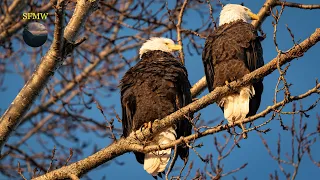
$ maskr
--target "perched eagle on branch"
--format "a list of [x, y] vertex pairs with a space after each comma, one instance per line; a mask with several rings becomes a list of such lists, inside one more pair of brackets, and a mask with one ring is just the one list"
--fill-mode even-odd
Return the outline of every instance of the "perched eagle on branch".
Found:
[[[153, 37], [142, 45], [139, 52], [141, 61], [127, 71], [120, 83], [121, 91], [122, 118], [123, 136], [126, 137], [143, 127], [151, 128], [151, 123], [155, 120], [159, 120], [176, 111], [186, 105], [192, 102], [190, 90], [191, 86], [188, 80], [188, 76], [187, 71], [177, 58], [173, 57], [173, 52], [182, 48], [180, 45], [175, 45], [173, 39]], [[171, 148], [164, 150], [144, 154], [139, 152], [134, 152], [136, 158], [139, 163], [144, 164], [144, 169], [150, 174], [156, 178], [157, 174], [161, 177], [169, 161], [171, 154]], [[179, 136], [187, 136], [191, 134], [191, 125], [188, 119], [185, 118], [173, 126], [153, 136], [153, 139], [146, 145], [164, 145], [181, 137]], [[185, 145], [177, 147], [177, 153], [186, 164], [190, 150]]]
[[[219, 27], [211, 34], [207, 37], [202, 56], [207, 82], [207, 85], [210, 92], [214, 90], [216, 87], [223, 86], [234, 80], [242, 78], [245, 75], [263, 66], [264, 65], [262, 48], [260, 43], [260, 39], [254, 27], [248, 22], [251, 20], [257, 20], [258, 16], [252, 12], [247, 7], [235, 4], [229, 4], [224, 6], [220, 14], [219, 23]], [[224, 112], [224, 116], [230, 124], [243, 119], [256, 113], [260, 105], [261, 97], [263, 90], [263, 84], [261, 80], [245, 87], [240, 88], [236, 92], [217, 101], [218, 104]], [[241, 123], [241, 128], [245, 131], [244, 127]], [[244, 138], [246, 138], [246, 134], [244, 132]]]

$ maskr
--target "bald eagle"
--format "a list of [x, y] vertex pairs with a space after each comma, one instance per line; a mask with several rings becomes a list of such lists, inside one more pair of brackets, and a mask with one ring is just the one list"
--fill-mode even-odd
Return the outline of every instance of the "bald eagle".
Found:
[[[254, 27], [248, 22], [251, 20], [257, 20], [259, 17], [246, 7], [235, 4], [229, 4], [224, 6], [220, 14], [219, 23], [219, 27], [211, 34], [207, 37], [202, 56], [209, 92], [213, 91], [216, 87], [223, 86], [229, 82], [236, 80], [264, 65], [262, 48], [260, 42], [261, 39], [258, 35]], [[217, 101], [217, 103], [221, 108], [224, 113], [224, 117], [228, 120], [229, 124], [233, 124], [236, 121], [241, 120], [256, 113], [260, 105], [261, 97], [263, 90], [263, 80], [259, 80], [259, 81], [239, 89], [234, 93]], [[245, 131], [244, 125], [240, 124], [243, 131]], [[246, 134], [244, 133], [244, 138], [246, 138]]]
[[[120, 83], [121, 93], [122, 117], [123, 136], [126, 137], [131, 133], [143, 127], [150, 127], [150, 123], [157, 119], [159, 120], [183, 107], [192, 101], [190, 90], [191, 86], [188, 80], [188, 76], [187, 71], [180, 61], [173, 56], [173, 51], [182, 49], [180, 45], [175, 45], [173, 39], [153, 37], [143, 44], [139, 52], [141, 60], [133, 67], [126, 72]], [[138, 152], [134, 152], [136, 159], [139, 163], [144, 164], [144, 169], [150, 174], [155, 177], [163, 173], [169, 161], [171, 153], [171, 148], [164, 150], [145, 154]], [[183, 120], [154, 136], [149, 145], [167, 144], [175, 140], [181, 136], [187, 136], [191, 134], [191, 125], [187, 118]], [[185, 146], [178, 146], [177, 153], [186, 164], [190, 150]]]

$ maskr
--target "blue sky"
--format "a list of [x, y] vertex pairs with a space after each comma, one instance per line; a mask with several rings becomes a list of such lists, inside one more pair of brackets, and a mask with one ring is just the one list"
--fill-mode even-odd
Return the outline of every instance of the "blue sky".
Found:
[[[231, 155], [223, 161], [224, 167], [224, 172], [235, 169], [248, 162], [247, 167], [232, 175], [239, 179], [243, 179], [247, 177], [250, 179], [269, 179], [269, 174], [277, 170], [281, 180], [285, 178], [279, 170], [276, 162], [269, 156], [258, 135], [256, 132], [249, 132], [249, 138], [240, 142], [241, 148], [235, 148]], [[293, 44], [290, 35], [286, 29], [286, 23], [294, 34], [297, 42], [304, 40], [320, 26], [320, 21], [316, 18], [320, 17], [320, 10], [307, 10], [291, 8], [285, 8], [284, 12], [280, 20], [278, 27], [278, 39], [279, 48], [284, 51], [288, 50]], [[313, 46], [303, 57], [292, 61], [289, 69], [287, 75], [288, 82], [293, 84], [291, 90], [292, 95], [297, 95], [306, 91], [314, 86], [316, 78], [320, 77], [319, 69], [320, 65], [318, 54], [320, 44]], [[89, 177], [93, 179], [100, 179], [104, 176], [108, 179], [152, 179], [152, 177], [146, 173], [141, 165], [136, 162], [133, 154], [129, 153], [117, 158], [117, 161], [126, 162], [122, 167], [113, 161], [108, 166], [94, 170], [88, 173]], [[281, 134], [282, 142], [282, 157], [284, 158], [286, 152], [290, 152], [290, 131], [283, 131], [276, 119], [263, 128], [270, 128], [273, 130], [262, 136], [266, 139], [274, 153], [276, 153], [276, 144], [279, 133]], [[0, 106], [1, 112], [9, 105], [21, 87], [23, 87], [23, 81], [18, 75], [10, 74], [5, 77], [5, 84], [9, 89], [4, 92], [0, 92], [2, 98]], [[261, 27], [268, 37], [261, 43], [264, 50], [264, 60], [266, 64], [277, 55], [273, 41], [272, 36], [273, 31], [272, 18], [268, 17]], [[204, 74], [201, 56], [193, 52], [192, 56], [185, 52], [186, 64], [191, 84], [196, 83]], [[275, 87], [279, 73], [276, 71], [264, 78], [264, 89], [260, 111], [272, 104]], [[306, 154], [301, 163], [297, 179], [316, 179], [320, 174], [319, 168], [312, 164]], [[223, 143], [222, 135], [227, 133], [224, 132], [209, 136], [197, 140], [196, 144], [202, 143], [205, 145], [197, 151], [204, 157], [208, 154], [212, 154], [214, 160], [217, 158], [217, 153], [213, 144], [213, 138], [216, 137]], [[223, 113], [214, 103], [201, 111], [201, 120], [208, 121], [218, 118], [219, 120], [223, 118]], [[188, 28], [192, 28], [200, 26], [199, 15], [192, 11], [187, 11], [183, 20], [183, 27]], [[111, 97], [102, 102], [107, 106], [115, 105], [116, 111], [121, 115], [119, 91], [116, 91]], [[311, 116], [305, 121], [308, 121], [308, 130], [314, 130], [316, 123], [316, 115], [319, 111], [320, 107], [318, 106], [308, 113]], [[98, 139], [94, 136], [82, 136], [79, 132], [78, 137], [96, 142], [101, 149], [109, 144], [109, 140]], [[191, 177], [195, 174], [196, 169], [202, 169], [204, 165], [192, 150], [191, 152], [190, 161], [194, 161], [194, 166]], [[257, 13], [263, 4], [263, 1], [244, 1], [245, 5], [250, 8], [253, 12]], [[103, 118], [96, 108], [92, 108], [87, 114], [88, 116], [99, 119]], [[305, 107], [312, 105], [318, 96], [312, 96], [301, 101]], [[283, 116], [284, 123], [291, 126], [291, 115]], [[90, 155], [93, 152], [89, 150], [82, 156], [72, 159], [73, 162]], [[313, 152], [320, 152], [319, 140], [313, 147]], [[310, 4], [319, 4], [319, 0], [307, 0], [303, 3]], [[264, 118], [259, 119], [256, 124], [266, 120], [271, 116], [269, 115]], [[286, 170], [291, 173], [293, 172], [292, 166], [285, 166]], [[320, 161], [320, 155], [317, 153], [313, 153], [316, 160]], [[290, 111], [293, 105], [289, 104], [284, 110]], [[37, 146], [35, 140], [30, 143], [30, 147]], [[128, 57], [133, 56], [132, 52], [124, 55]], [[153, 10], [157, 10], [158, 6], [152, 6]], [[235, 4], [240, 1], [228, 1]], [[223, 179], [232, 179], [231, 175]], [[205, 91], [200, 96], [207, 94], [209, 92]], [[14, 137], [8, 142], [15, 142]], [[216, 12], [213, 17], [219, 17]], [[176, 165], [181, 167], [181, 161]], [[188, 43], [187, 39], [184, 44]]]

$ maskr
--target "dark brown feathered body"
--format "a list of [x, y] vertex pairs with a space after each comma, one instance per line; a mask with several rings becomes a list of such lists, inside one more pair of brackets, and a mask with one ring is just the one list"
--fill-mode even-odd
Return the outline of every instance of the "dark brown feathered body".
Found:
[[[150, 51], [145, 53], [144, 53], [140, 61], [133, 67], [128, 70], [121, 81], [121, 91], [122, 117], [123, 135], [125, 138], [133, 131], [140, 129], [143, 124], [157, 119], [159, 120], [192, 102], [189, 84], [187, 72], [183, 65], [171, 54], [161, 51]], [[181, 136], [186, 136], [191, 134], [191, 125], [187, 119], [186, 119], [176, 124], [176, 129], [177, 139]], [[188, 147], [178, 147], [178, 155], [185, 161], [188, 157]], [[144, 160], [144, 154], [135, 152], [136, 158], [139, 163], [143, 164]]]
[[[225, 81], [231, 82], [232, 81], [238, 79], [264, 65], [262, 48], [260, 43], [260, 39], [257, 34], [257, 32], [252, 25], [241, 20], [240, 20], [219, 26], [211, 35], [209, 35], [206, 41], [202, 57], [209, 90], [210, 92], [214, 90], [214, 88], [225, 85]], [[248, 116], [254, 115], [260, 106], [261, 96], [263, 89], [263, 85], [262, 80], [252, 84], [255, 90], [255, 95], [250, 99]]]

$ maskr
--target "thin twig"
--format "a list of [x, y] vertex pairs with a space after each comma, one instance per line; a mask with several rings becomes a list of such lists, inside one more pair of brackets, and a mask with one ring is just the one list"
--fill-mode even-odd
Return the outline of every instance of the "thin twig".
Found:
[[[188, 0], [184, 0], [183, 4], [180, 11], [178, 18], [178, 22], [176, 26], [177, 32], [177, 39], [178, 43], [182, 48], [183, 46], [183, 44], [181, 34], [181, 26], [186, 7], [188, 3]], [[182, 49], [179, 51], [180, 55], [180, 59], [182, 64], [185, 64], [184, 55], [183, 49]]]

